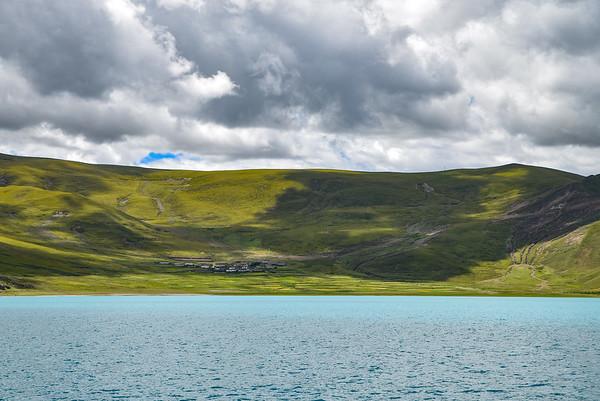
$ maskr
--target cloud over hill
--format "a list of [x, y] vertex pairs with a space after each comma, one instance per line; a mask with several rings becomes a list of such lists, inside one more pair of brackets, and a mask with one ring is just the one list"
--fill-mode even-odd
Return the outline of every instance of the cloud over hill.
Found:
[[150, 163], [159, 166], [207, 168], [276, 167], [335, 167], [374, 170], [427, 170], [447, 167], [489, 165], [515, 161], [547, 165], [583, 173], [597, 172], [597, 155], [600, 148], [600, 45], [600, 3], [590, 0], [561, 1], [521, 0], [419, 0], [399, 2], [383, 0], [337, 0], [332, 2], [261, 0], [104, 0], [70, 1], [10, 0], [0, 3], [0, 152], [65, 157], [77, 160], [137, 164], [151, 152], [179, 154]]

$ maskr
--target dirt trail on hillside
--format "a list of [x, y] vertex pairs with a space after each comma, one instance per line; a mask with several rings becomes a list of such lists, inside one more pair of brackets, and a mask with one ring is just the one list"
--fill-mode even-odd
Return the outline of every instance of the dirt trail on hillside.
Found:
[[152, 197], [153, 200], [157, 209], [157, 215], [161, 215], [164, 211], [164, 206], [162, 202], [159, 198], [155, 197]]

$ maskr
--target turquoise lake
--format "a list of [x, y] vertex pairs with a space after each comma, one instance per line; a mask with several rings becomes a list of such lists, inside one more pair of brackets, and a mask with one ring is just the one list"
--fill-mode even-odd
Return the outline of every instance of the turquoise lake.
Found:
[[430, 400], [600, 400], [600, 299], [456, 297], [294, 297], [146, 296], [62, 297], [0, 297], [0, 400]]

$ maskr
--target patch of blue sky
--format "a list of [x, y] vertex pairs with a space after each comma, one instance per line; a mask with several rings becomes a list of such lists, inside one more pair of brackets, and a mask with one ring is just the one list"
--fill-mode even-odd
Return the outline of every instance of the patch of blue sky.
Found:
[[151, 164], [157, 161], [165, 159], [179, 159], [181, 155], [182, 154], [178, 154], [170, 152], [161, 153], [159, 152], [149, 152], [146, 156], [139, 161], [140, 164]]

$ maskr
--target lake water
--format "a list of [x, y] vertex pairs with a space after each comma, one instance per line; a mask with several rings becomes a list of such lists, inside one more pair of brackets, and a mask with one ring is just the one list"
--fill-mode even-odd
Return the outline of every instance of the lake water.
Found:
[[433, 297], [211, 297], [207, 296], [145, 297], [0, 297], [0, 400], [17, 400], [350, 400], [600, 400], [600, 299]]

